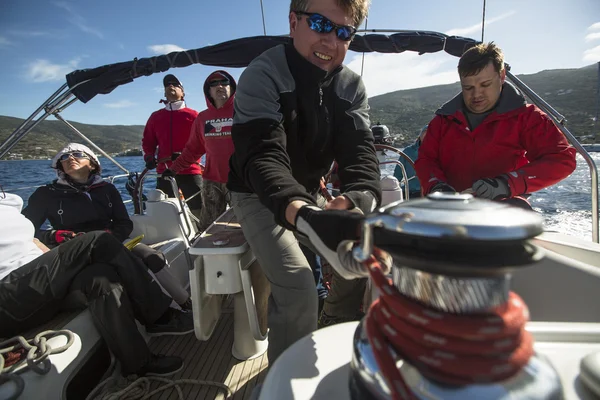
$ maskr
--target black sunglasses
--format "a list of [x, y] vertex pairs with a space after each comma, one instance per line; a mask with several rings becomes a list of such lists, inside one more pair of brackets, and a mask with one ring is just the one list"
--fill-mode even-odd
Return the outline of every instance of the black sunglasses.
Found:
[[175, 82], [167, 82], [165, 86], [165, 88], [169, 86], [180, 87], [182, 86], [179, 83]]
[[230, 85], [230, 81], [226, 79], [222, 80], [214, 80], [210, 82], [209, 81], [209, 86], [212, 87], [216, 87], [220, 85], [223, 86], [228, 86]]
[[80, 159], [84, 158], [86, 159], [90, 159], [90, 158], [86, 153], [82, 152], [74, 152], [70, 153], [66, 153], [64, 154], [60, 157], [60, 161], [64, 161], [68, 160], [72, 155], [73, 158]]
[[351, 41], [358, 30], [355, 27], [346, 25], [337, 25], [326, 17], [317, 13], [310, 13], [299, 11], [293, 11], [298, 15], [303, 15], [307, 16], [307, 22], [310, 29], [316, 32], [325, 34], [332, 32], [335, 28], [335, 33], [338, 39], [345, 41]]

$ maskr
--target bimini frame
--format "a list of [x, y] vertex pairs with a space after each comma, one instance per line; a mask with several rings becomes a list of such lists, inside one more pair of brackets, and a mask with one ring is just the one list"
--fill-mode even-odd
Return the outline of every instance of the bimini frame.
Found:
[[[182, 67], [197, 63], [224, 67], [245, 67], [256, 56], [271, 47], [292, 40], [286, 36], [258, 36], [239, 39], [197, 49], [170, 53], [165, 55], [98, 67], [94, 69], [74, 71], [66, 76], [67, 81], [7, 138], [0, 145], [0, 160], [4, 157], [16, 144], [41, 122], [53, 115], [94, 148], [127, 174], [130, 172], [59, 115], [62, 111], [78, 100], [85, 103], [98, 94], [107, 94], [119, 86], [130, 82], [139, 77], [164, 72], [171, 68]], [[443, 51], [458, 57], [469, 48], [479, 43], [472, 39], [445, 35], [441, 33], [429, 31], [414, 31], [383, 29], [359, 30], [364, 35], [357, 35], [350, 46], [351, 50], [358, 52], [400, 53], [406, 51], [416, 51], [420, 54]], [[517, 77], [513, 75], [507, 66], [507, 78], [537, 106], [550, 117], [588, 164], [591, 178], [592, 240], [599, 244], [599, 207], [597, 166], [591, 156], [566, 126], [566, 119]]]

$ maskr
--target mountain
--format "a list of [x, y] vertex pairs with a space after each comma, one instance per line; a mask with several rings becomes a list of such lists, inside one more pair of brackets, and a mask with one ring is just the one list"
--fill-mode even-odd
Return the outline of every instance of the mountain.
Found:
[[[577, 69], [548, 70], [528, 75], [517, 75], [521, 80], [557, 110], [566, 117], [570, 131], [584, 142], [591, 141], [582, 137], [594, 134], [593, 118], [598, 107], [597, 84], [598, 75], [596, 63], [589, 66]], [[398, 145], [404, 145], [414, 141], [420, 129], [432, 119], [435, 111], [460, 91], [459, 82], [452, 84], [397, 91], [373, 97], [369, 101], [371, 108], [371, 122], [386, 124]], [[42, 157], [46, 158], [53, 155], [67, 143], [73, 141], [80, 142], [84, 141], [60, 121], [43, 121], [13, 149], [11, 153], [22, 153], [24, 158]], [[144, 127], [140, 125], [125, 126], [121, 125], [93, 125], [71, 122], [74, 126], [108, 153], [116, 153], [139, 148]], [[17, 118], [0, 116], [0, 142], [16, 129], [24, 120]], [[600, 141], [600, 126], [596, 126], [596, 133]]]
[[[597, 91], [598, 67], [596, 63], [579, 69], [546, 70], [533, 74], [516, 76], [521, 80], [567, 119], [567, 126], [572, 134], [578, 137], [594, 134], [594, 118], [598, 104]], [[458, 82], [452, 84], [397, 91], [369, 98], [372, 124], [378, 122], [387, 125], [397, 144], [407, 144], [415, 139], [421, 128], [432, 119], [436, 110], [443, 104], [460, 92], [460, 86]], [[600, 126], [595, 126], [596, 134], [600, 138]]]
[[[74, 132], [61, 121], [43, 121], [37, 126], [14, 147], [10, 152], [22, 154], [23, 158], [46, 158], [54, 156], [64, 145], [70, 142], [78, 142], [86, 145], [84, 140]], [[106, 152], [113, 154], [140, 147], [144, 125], [92, 125], [69, 121], [77, 129]], [[0, 116], [0, 143], [9, 136], [24, 120], [19, 118]]]

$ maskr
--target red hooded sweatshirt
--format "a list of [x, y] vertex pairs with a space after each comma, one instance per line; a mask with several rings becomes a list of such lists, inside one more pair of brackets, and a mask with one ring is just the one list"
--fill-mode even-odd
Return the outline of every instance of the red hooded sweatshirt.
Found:
[[[204, 84], [204, 92], [208, 109], [200, 112], [193, 124], [190, 137], [182, 153], [169, 169], [179, 174], [204, 154], [206, 155], [203, 178], [214, 182], [227, 183], [229, 171], [229, 159], [235, 150], [231, 136], [234, 109], [233, 105], [236, 87], [236, 82], [230, 74], [221, 70], [211, 73]], [[210, 98], [208, 81], [216, 72], [230, 81], [230, 97], [224, 105], [217, 109]]]
[[[185, 102], [182, 101], [166, 104], [165, 108], [152, 113], [144, 129], [142, 141], [142, 147], [145, 159], [156, 154], [156, 149], [158, 146], [158, 153], [155, 158], [159, 161], [171, 157], [173, 153], [177, 153], [182, 151], [189, 138], [192, 125], [198, 114], [195, 110], [185, 107]], [[202, 169], [197, 158], [193, 163], [189, 163], [187, 168], [179, 172], [182, 174], [202, 174]], [[166, 164], [162, 162], [158, 164], [156, 169], [157, 173], [161, 173], [172, 164], [170, 160]]]

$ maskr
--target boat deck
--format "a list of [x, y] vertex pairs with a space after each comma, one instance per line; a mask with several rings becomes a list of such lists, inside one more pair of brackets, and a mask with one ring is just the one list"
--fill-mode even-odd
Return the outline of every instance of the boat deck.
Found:
[[[231, 350], [233, 343], [233, 303], [230, 299], [226, 299], [221, 317], [211, 338], [207, 341], [198, 341], [193, 333], [182, 336], [165, 336], [152, 339], [149, 344], [152, 351], [156, 353], [181, 356], [184, 360], [185, 365], [182, 371], [168, 378], [172, 380], [188, 379], [218, 382], [227, 385], [233, 393], [232, 399], [249, 399], [255, 386], [264, 380], [268, 367], [267, 353], [252, 360], [245, 361], [239, 361], [232, 356]], [[185, 399], [224, 399], [228, 398], [222, 391], [213, 386], [184, 384], [181, 387]], [[179, 399], [176, 388], [171, 388], [150, 397], [157, 400]], [[156, 383], [152, 385], [153, 390], [163, 384]]]
[[[221, 317], [209, 341], [198, 341], [193, 333], [180, 336], [164, 336], [151, 339], [149, 343], [151, 350], [155, 353], [181, 356], [184, 360], [184, 369], [175, 375], [160, 379], [164, 382], [151, 381], [150, 392], [166, 385], [171, 381], [186, 380], [214, 382], [226, 385], [231, 391], [233, 395], [229, 396], [215, 386], [186, 383], [178, 384], [183, 393], [183, 398], [187, 400], [199, 399], [232, 399], [237, 400], [250, 399], [254, 388], [265, 379], [268, 363], [266, 351], [263, 355], [251, 360], [241, 361], [236, 359], [232, 356], [233, 334], [233, 298], [224, 298]], [[77, 315], [80, 311], [61, 312], [54, 319], [21, 334], [28, 339], [43, 331], [60, 329]], [[180, 399], [176, 388], [172, 386], [148, 398], [154, 400]], [[112, 391], [122, 390], [125, 386], [115, 387]]]

